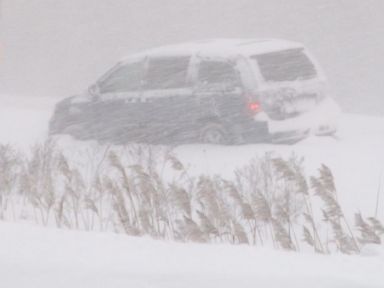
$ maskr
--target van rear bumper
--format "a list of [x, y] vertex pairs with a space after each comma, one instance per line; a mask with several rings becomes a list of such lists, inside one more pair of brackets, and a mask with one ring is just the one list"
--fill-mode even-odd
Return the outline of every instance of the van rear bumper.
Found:
[[270, 141], [275, 142], [294, 141], [295, 139], [299, 140], [308, 136], [309, 135], [328, 135], [336, 132], [338, 120], [341, 111], [335, 101], [331, 98], [327, 97], [314, 108], [307, 112], [301, 114], [295, 117], [279, 121], [270, 119], [266, 113], [260, 113], [253, 118], [256, 123], [262, 122], [266, 123], [267, 128]]

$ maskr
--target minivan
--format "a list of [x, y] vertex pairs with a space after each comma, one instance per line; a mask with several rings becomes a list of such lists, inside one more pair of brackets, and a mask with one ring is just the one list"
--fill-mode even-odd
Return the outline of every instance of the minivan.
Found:
[[154, 48], [132, 55], [119, 62], [95, 83], [83, 95], [67, 98], [58, 103], [50, 123], [50, 134], [68, 134], [79, 139], [92, 139], [117, 143], [139, 142], [150, 143], [199, 143], [228, 144], [260, 142], [295, 142], [311, 134], [320, 135], [333, 135], [337, 128], [338, 106], [329, 94], [327, 81], [318, 63], [305, 47], [299, 43], [276, 39], [213, 39]]

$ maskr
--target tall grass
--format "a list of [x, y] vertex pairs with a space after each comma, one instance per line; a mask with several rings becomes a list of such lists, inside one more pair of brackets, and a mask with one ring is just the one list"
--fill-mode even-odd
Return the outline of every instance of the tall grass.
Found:
[[145, 146], [109, 147], [96, 153], [97, 164], [80, 164], [72, 157], [66, 156], [66, 151], [58, 148], [52, 140], [34, 147], [30, 156], [20, 154], [9, 146], [0, 146], [0, 216], [2, 220], [27, 221], [69, 229], [78, 229], [119, 232], [134, 236], [148, 235], [154, 238], [188, 242], [244, 244], [258, 246], [270, 246], [280, 249], [296, 251], [311, 249], [317, 253], [327, 254], [337, 252], [350, 254], [359, 253], [363, 245], [371, 243], [380, 244], [383, 238], [384, 228], [378, 218], [372, 217], [364, 218], [360, 212], [355, 215], [354, 225], [350, 224], [338, 200], [335, 181], [330, 169], [323, 164], [316, 175], [306, 176], [304, 168], [304, 160], [294, 155], [286, 159], [272, 153], [268, 153], [235, 171], [232, 179], [225, 179], [218, 175], [203, 175], [191, 176], [181, 161], [169, 150], [159, 152]]

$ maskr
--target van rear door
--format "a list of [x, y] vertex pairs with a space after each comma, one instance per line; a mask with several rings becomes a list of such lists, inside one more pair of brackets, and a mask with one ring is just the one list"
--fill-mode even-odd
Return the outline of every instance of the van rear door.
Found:
[[270, 52], [262, 54], [255, 55], [251, 57], [257, 69], [262, 85], [260, 85], [260, 98], [263, 108], [272, 119], [281, 120], [297, 116], [314, 108], [324, 95], [325, 81], [321, 80], [321, 76], [316, 66], [309, 56], [305, 52], [304, 48], [295, 48], [286, 50]]
[[246, 108], [245, 97], [243, 97], [243, 87], [240, 75], [236, 67], [236, 62], [229, 59], [207, 57], [207, 58], [200, 57], [198, 64], [197, 79], [194, 93], [196, 100], [199, 104], [199, 118], [203, 121], [220, 121], [222, 124], [230, 126], [229, 128], [244, 120]]

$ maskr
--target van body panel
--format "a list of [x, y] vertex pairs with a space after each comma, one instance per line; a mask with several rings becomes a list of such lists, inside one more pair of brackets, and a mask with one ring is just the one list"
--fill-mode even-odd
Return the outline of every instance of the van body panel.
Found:
[[[156, 48], [132, 55], [118, 63], [103, 76], [83, 95], [65, 99], [57, 104], [50, 125], [50, 134], [70, 134], [79, 139], [94, 139], [121, 143], [134, 142], [161, 143], [185, 143], [198, 142], [201, 129], [211, 122], [221, 126], [232, 138], [241, 139], [245, 142], [266, 141], [273, 139], [285, 139], [304, 137], [311, 132], [318, 135], [332, 133], [337, 129], [338, 106], [330, 97], [326, 79], [322, 70], [314, 57], [300, 43], [275, 39], [213, 39]], [[261, 109], [252, 110], [250, 105]]]

